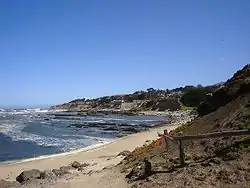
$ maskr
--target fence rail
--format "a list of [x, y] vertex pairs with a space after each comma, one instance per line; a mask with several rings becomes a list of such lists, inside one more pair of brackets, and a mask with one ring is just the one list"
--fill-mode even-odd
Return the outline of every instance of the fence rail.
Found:
[[[167, 140], [175, 141], [179, 141], [179, 148], [180, 162], [181, 166], [184, 166], [185, 164], [185, 157], [183, 143], [182, 141], [185, 140], [203, 139], [207, 138], [218, 137], [222, 137], [237, 136], [250, 135], [250, 130], [233, 130], [233, 131], [215, 132], [211, 133], [199, 134], [195, 135], [177, 136], [172, 136], [164, 134], [159, 134], [159, 136], [163, 136], [165, 139], [167, 145]], [[166, 131], [165, 131], [163, 132], [168, 132]]]

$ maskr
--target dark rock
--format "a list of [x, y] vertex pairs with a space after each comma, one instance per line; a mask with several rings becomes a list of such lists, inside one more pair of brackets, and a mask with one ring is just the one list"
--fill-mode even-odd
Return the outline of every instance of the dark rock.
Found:
[[125, 150], [121, 152], [116, 156], [128, 156], [131, 152], [127, 150]]
[[81, 167], [81, 163], [77, 162], [79, 161], [75, 161], [70, 165], [74, 168], [78, 168]]
[[135, 133], [139, 132], [136, 128], [130, 127], [128, 128], [124, 128], [122, 131], [130, 132]]
[[147, 176], [151, 174], [152, 174], [152, 167], [151, 162], [149, 162], [145, 157], [144, 162], [145, 163], [144, 170], [144, 175]]
[[85, 163], [81, 164], [81, 165], [78, 169], [78, 171], [80, 171], [84, 170], [85, 166], [86, 167], [90, 165], [86, 163]]
[[180, 164], [179, 158], [170, 158], [169, 161], [170, 162], [174, 164]]
[[84, 163], [80, 165], [82, 166], [80, 167], [86, 167], [90, 165], [91, 164], [85, 163]]
[[106, 127], [108, 128], [104, 128], [103, 130], [108, 131], [115, 131], [119, 130], [115, 127]]
[[135, 172], [133, 168], [125, 177], [129, 179], [131, 179]]
[[41, 171], [36, 169], [31, 169], [33, 170], [24, 171], [18, 176], [16, 177], [16, 181], [19, 181], [17, 182], [22, 183], [29, 180], [34, 179], [40, 179], [41, 177]]
[[250, 103], [249, 103], [244, 106], [248, 108], [249, 106], [250, 108]]
[[213, 158], [208, 161], [211, 163], [216, 164], [220, 164], [221, 163], [219, 159], [217, 158]]
[[201, 140], [200, 143], [201, 145], [206, 146], [207, 142], [206, 140]]
[[201, 166], [206, 167], [211, 166], [210, 162], [208, 161], [204, 161], [206, 162], [202, 162], [201, 165]]
[[238, 153], [234, 152], [229, 152], [231, 153], [227, 153], [223, 156], [223, 160], [226, 161], [235, 160], [239, 157]]
[[194, 155], [193, 158], [196, 162], [198, 160], [204, 159], [204, 155]]
[[69, 174], [69, 172], [61, 169], [53, 169], [52, 171], [55, 175], [55, 176], [59, 177], [65, 175], [65, 174]]

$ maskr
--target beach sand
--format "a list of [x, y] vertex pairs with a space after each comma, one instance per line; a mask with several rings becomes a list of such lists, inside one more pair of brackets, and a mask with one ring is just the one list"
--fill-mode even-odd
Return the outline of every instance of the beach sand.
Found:
[[[116, 140], [110, 143], [105, 144], [101, 146], [90, 149], [86, 151], [77, 151], [69, 153], [59, 154], [57, 155], [25, 160], [21, 162], [15, 162], [7, 164], [5, 163], [0, 163], [0, 179], [2, 179], [10, 181], [14, 181], [17, 176], [24, 170], [36, 169], [43, 170], [58, 168], [62, 166], [68, 165], [74, 161], [78, 161], [82, 163], [93, 164], [88, 167], [88, 171], [96, 171], [101, 170], [105, 167], [110, 167], [116, 165], [124, 158], [120, 157], [116, 157], [118, 153], [124, 150], [129, 150], [131, 151], [137, 147], [142, 146], [146, 140], [154, 140], [158, 137], [157, 132], [163, 133], [164, 129], [170, 130], [175, 129], [178, 125], [167, 125], [165, 126], [157, 127], [153, 128], [148, 131], [138, 133], [127, 136]], [[90, 180], [93, 176], [86, 176], [80, 178], [82, 181], [85, 177], [85, 180], [84, 186], [86, 182], [90, 181], [92, 183]], [[106, 170], [105, 174], [99, 174], [100, 178], [105, 175], [110, 177], [108, 174], [114, 175], [114, 173]], [[60, 187], [78, 187], [76, 186], [68, 186], [69, 180], [63, 186], [62, 181]], [[71, 184], [77, 183], [76, 178], [74, 182], [71, 182]], [[120, 181], [118, 177], [116, 181]], [[115, 178], [111, 178], [113, 182], [114, 179]], [[121, 180], [122, 184], [125, 183]], [[106, 176], [105, 180], [105, 182], [107, 178]], [[60, 185], [54, 186], [56, 187]]]

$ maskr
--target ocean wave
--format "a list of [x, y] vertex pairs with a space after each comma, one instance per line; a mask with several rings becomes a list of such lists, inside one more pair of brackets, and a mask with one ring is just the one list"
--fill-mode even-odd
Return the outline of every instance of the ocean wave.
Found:
[[51, 109], [37, 108], [25, 108], [23, 109], [0, 109], [0, 113], [5, 113], [14, 115], [17, 114], [17, 115], [20, 114], [29, 114], [44, 113], [48, 113], [48, 112], [52, 113], [57, 112], [62, 112], [66, 110], [55, 110]]
[[109, 139], [97, 137], [93, 137], [85, 135], [75, 135], [77, 138], [74, 138], [74, 135], [67, 135], [71, 137], [64, 140], [63, 136], [62, 138], [51, 137], [38, 135], [30, 133], [22, 132], [22, 129], [26, 126], [23, 124], [17, 124], [11, 123], [13, 124], [1, 124], [0, 127], [0, 132], [7, 136], [8, 136], [14, 141], [28, 141], [36, 143], [37, 145], [44, 146], [52, 146], [57, 147], [62, 151], [69, 151], [72, 149], [76, 149], [94, 144], [100, 142], [104, 141], [108, 141]]

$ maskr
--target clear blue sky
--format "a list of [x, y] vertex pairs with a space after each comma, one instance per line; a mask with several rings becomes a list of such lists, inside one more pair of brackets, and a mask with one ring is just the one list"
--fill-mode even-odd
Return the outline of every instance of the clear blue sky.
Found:
[[0, 0], [0, 61], [1, 65], [0, 82], [0, 106], [21, 106], [55, 104], [65, 102], [80, 97], [93, 97], [105, 95], [127, 93], [151, 87], [158, 88], [172, 88], [190, 84], [210, 84], [226, 80], [238, 69], [250, 62], [250, 0], [128, 0], [44, 0], [40, 1], [32, 0]]

